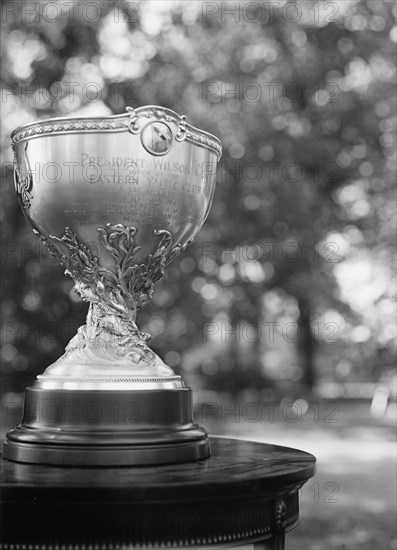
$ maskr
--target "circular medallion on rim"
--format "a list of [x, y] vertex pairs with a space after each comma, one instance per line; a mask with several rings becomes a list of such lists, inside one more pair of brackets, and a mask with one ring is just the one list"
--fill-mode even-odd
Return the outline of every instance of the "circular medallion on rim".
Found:
[[166, 155], [172, 147], [174, 138], [171, 128], [166, 123], [158, 121], [148, 123], [142, 130], [141, 135], [141, 141], [143, 146], [149, 153], [158, 156]]

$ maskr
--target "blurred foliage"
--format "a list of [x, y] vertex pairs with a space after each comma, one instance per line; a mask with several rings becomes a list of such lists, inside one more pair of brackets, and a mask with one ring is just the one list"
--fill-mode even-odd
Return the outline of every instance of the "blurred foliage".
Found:
[[96, 2], [91, 11], [81, 3], [16, 2], [3, 4], [2, 47], [2, 222], [3, 302], [2, 369], [3, 388], [21, 390], [59, 356], [79, 325], [83, 324], [87, 306], [72, 292], [72, 284], [32, 234], [18, 207], [13, 189], [10, 132], [17, 126], [37, 119], [71, 115], [87, 116], [120, 113], [129, 105], [159, 104], [188, 115], [190, 122], [219, 136], [224, 146], [212, 212], [194, 242], [169, 268], [151, 303], [140, 314], [140, 327], [153, 335], [153, 348], [193, 386], [234, 391], [243, 388], [311, 389], [320, 381], [376, 381], [388, 378], [395, 359], [394, 286], [394, 241], [396, 221], [394, 195], [395, 153], [396, 6], [392, 2], [375, 0], [324, 2], [298, 2], [295, 13], [281, 1], [272, 6], [260, 3], [260, 13], [244, 11], [245, 2]]

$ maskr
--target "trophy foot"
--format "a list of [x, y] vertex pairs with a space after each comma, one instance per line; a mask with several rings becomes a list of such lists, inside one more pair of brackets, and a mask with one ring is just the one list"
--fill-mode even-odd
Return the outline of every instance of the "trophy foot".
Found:
[[69, 343], [63, 356], [47, 368], [26, 391], [24, 413], [22, 423], [8, 434], [4, 449], [4, 459], [20, 462], [73, 466], [128, 466], [186, 462], [200, 460], [210, 456], [209, 441], [205, 430], [193, 423], [191, 390], [185, 387], [181, 378], [146, 345], [147, 338], [129, 321], [124, 321], [102, 312], [99, 306], [91, 305], [86, 323]]
[[176, 375], [146, 343], [150, 336], [139, 331], [135, 323], [105, 312], [100, 305], [91, 302], [86, 325], [79, 328], [77, 333], [67, 345], [64, 355], [46, 369], [44, 373], [38, 376], [33, 387], [39, 389], [81, 391], [99, 390], [103, 391], [114, 390], [127, 390], [172, 389], [183, 388], [184, 384], [180, 376]]
[[12, 461], [63, 466], [125, 466], [148, 465], [196, 461], [210, 457], [210, 447], [207, 432], [192, 421], [192, 407], [191, 392], [190, 388], [145, 390], [137, 392], [125, 391], [81, 391], [72, 393], [67, 390], [57, 390], [26, 388], [23, 420], [19, 426], [7, 434], [7, 440], [4, 446], [4, 458]]

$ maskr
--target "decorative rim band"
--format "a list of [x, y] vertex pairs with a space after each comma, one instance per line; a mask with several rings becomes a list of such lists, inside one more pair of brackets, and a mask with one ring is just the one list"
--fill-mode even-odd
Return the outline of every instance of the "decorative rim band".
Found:
[[49, 389], [61, 389], [88, 390], [92, 389], [105, 391], [108, 390], [122, 390], [163, 389], [173, 389], [184, 388], [185, 386], [180, 376], [158, 377], [133, 376], [121, 375], [110, 375], [64, 376], [48, 375], [44, 374], [38, 376], [33, 386], [34, 388]]
[[178, 124], [181, 138], [177, 136], [176, 141], [181, 141], [185, 139], [197, 145], [207, 148], [216, 154], [219, 160], [222, 153], [222, 146], [220, 140], [214, 136], [187, 123], [185, 117], [178, 115], [174, 110], [158, 106], [145, 106], [134, 109], [129, 109], [124, 114], [99, 117], [70, 117], [54, 118], [26, 124], [15, 129], [11, 135], [12, 147], [24, 140], [39, 137], [71, 133], [91, 133], [99, 131], [112, 132], [124, 132], [129, 131], [135, 134], [134, 125], [139, 117], [153, 118], [159, 120], [167, 120]]
[[117, 375], [111, 376], [105, 375], [67, 376], [45, 375], [37, 375], [37, 379], [41, 381], [54, 381], [83, 382], [100, 382], [104, 381], [109, 382], [130, 382], [139, 383], [160, 382], [158, 383], [180, 381], [181, 377], [177, 375], [167, 377], [153, 376], [155, 377]]
[[[193, 547], [232, 544], [233, 546], [237, 543], [246, 544], [268, 540], [271, 536], [271, 529], [270, 525], [266, 524], [261, 526], [255, 526], [245, 529], [241, 526], [240, 530], [227, 533], [209, 533], [192, 537], [183, 537], [173, 538], [172, 542], [174, 547], [186, 548]], [[71, 544], [59, 542], [33, 544], [13, 543], [9, 544], [5, 543], [1, 548], [4, 550], [129, 550], [136, 546], [129, 543], [107, 541], [104, 543], [85, 543]], [[146, 540], [139, 543], [139, 549], [148, 550], [154, 547], [160, 548], [169, 548], [171, 545], [169, 540], [159, 541]], [[299, 519], [293, 518], [292, 521], [287, 522], [285, 532], [292, 531], [299, 523]], [[230, 524], [229, 518], [223, 518]]]

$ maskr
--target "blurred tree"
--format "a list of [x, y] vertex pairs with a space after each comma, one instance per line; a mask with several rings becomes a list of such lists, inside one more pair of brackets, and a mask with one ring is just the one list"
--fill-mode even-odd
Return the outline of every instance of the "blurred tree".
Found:
[[[83, 322], [86, 306], [69, 298], [71, 286], [53, 262], [48, 262], [40, 245], [34, 241], [15, 203], [10, 165], [9, 134], [15, 126], [41, 117], [119, 113], [128, 105], [161, 104], [187, 114], [191, 122], [221, 137], [224, 147], [213, 210], [195, 242], [168, 270], [165, 282], [159, 285], [153, 301], [141, 314], [141, 326], [154, 335], [154, 345], [173, 367], [205, 375], [206, 384], [233, 390], [276, 384], [285, 379], [312, 389], [318, 376], [330, 372], [340, 379], [379, 376], [369, 365], [387, 368], [395, 356], [390, 308], [393, 300], [391, 286], [394, 251], [395, 212], [392, 201], [395, 160], [395, 32], [393, 3], [368, 1], [339, 3], [334, 18], [318, 3], [298, 3], [302, 13], [298, 20], [280, 6], [263, 9], [259, 17], [222, 15], [222, 2], [211, 16], [203, 3], [144, 2], [132, 15], [129, 2], [100, 3], [99, 19], [83, 8], [84, 2], [62, 7], [63, 16], [55, 21], [7, 15], [3, 20], [2, 107], [7, 120], [2, 133], [3, 185], [3, 298], [4, 302], [3, 377], [6, 386], [22, 388], [58, 356], [76, 327]], [[277, 322], [278, 343], [270, 341], [263, 329], [261, 338], [245, 339], [243, 327]], [[218, 340], [204, 338], [205, 323], [218, 323]], [[298, 339], [286, 338], [282, 331], [287, 322], [296, 323]], [[327, 331], [333, 322], [338, 328], [338, 342], [333, 344]], [[372, 265], [378, 266], [371, 291]], [[47, 335], [51, 325], [61, 329]], [[34, 248], [26, 258], [26, 244]], [[378, 320], [386, 319], [383, 330]]]

